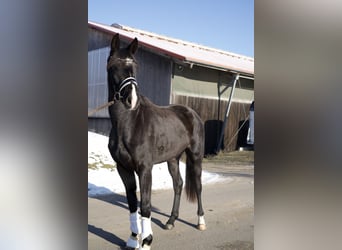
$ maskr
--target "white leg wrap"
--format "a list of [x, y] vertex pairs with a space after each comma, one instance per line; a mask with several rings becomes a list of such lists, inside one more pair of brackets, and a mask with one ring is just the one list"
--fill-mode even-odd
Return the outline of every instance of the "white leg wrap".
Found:
[[146, 238], [151, 234], [151, 235], [153, 234], [151, 226], [151, 216], [150, 218], [142, 217], [142, 240]]
[[142, 231], [141, 226], [141, 221], [140, 216], [137, 210], [135, 213], [131, 213], [130, 216], [130, 228], [131, 232], [132, 232], [139, 235], [141, 232]]
[[135, 238], [131, 236], [130, 236], [128, 240], [127, 241], [126, 246], [131, 248], [138, 249], [140, 247], [139, 242], [139, 238], [137, 238], [139, 237]]
[[198, 219], [198, 225], [205, 225], [205, 223], [204, 216], [199, 216]]
[[199, 216], [198, 219], [198, 223], [197, 228], [201, 231], [207, 230], [206, 229], [206, 225], [205, 223], [204, 216]]

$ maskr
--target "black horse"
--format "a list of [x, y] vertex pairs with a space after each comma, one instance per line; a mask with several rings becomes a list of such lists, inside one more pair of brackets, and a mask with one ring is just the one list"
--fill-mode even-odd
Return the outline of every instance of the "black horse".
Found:
[[[111, 119], [112, 127], [109, 140], [109, 150], [116, 163], [119, 174], [124, 184], [130, 212], [130, 228], [132, 233], [127, 242], [127, 247], [149, 249], [152, 243], [151, 212], [151, 198], [152, 168], [154, 164], [166, 161], [173, 180], [174, 198], [171, 215], [165, 226], [166, 229], [172, 229], [178, 216], [183, 181], [179, 169], [179, 159], [184, 151], [186, 155], [186, 180], [185, 187], [188, 200], [192, 202], [198, 201], [198, 230], [206, 230], [201, 199], [202, 183], [201, 185], [202, 162], [204, 151], [204, 128], [203, 123], [195, 111], [187, 107], [179, 105], [173, 105], [166, 107], [160, 107], [154, 104], [144, 96], [139, 94], [138, 84], [135, 77], [137, 65], [134, 55], [138, 47], [138, 41], [136, 37], [126, 48], [120, 48], [119, 34], [115, 34], [112, 39], [110, 54], [107, 61], [108, 85], [108, 101], [114, 101], [113, 105], [108, 108]], [[138, 213], [138, 203], [136, 193], [136, 184], [134, 172], [139, 176], [141, 202], [140, 206], [141, 218]], [[140, 233], [142, 242], [140, 246], [139, 242]]]

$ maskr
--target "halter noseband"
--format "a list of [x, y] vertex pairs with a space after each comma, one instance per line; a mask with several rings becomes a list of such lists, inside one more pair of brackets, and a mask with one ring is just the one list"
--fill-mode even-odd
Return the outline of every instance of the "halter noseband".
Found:
[[119, 91], [115, 93], [114, 97], [117, 101], [118, 100], [122, 99], [123, 96], [121, 95], [121, 91], [126, 87], [129, 85], [134, 84], [137, 88], [138, 84], [135, 78], [133, 77], [128, 77], [126, 78], [120, 83], [119, 87]]

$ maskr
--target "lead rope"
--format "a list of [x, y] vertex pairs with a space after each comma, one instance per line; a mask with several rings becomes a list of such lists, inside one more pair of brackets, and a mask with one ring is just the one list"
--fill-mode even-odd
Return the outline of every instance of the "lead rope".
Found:
[[112, 101], [111, 101], [101, 106], [97, 107], [97, 108], [92, 110], [88, 112], [88, 117], [96, 112], [100, 111], [100, 110], [110, 106], [114, 104], [114, 100]]
[[[119, 91], [116, 93], [119, 93], [119, 99], [121, 96], [120, 92], [127, 86], [130, 84], [134, 84], [134, 85], [138, 86], [138, 84], [135, 78], [133, 77], [128, 77], [122, 81], [120, 85]], [[95, 109], [88, 112], [88, 116], [89, 116], [100, 110], [110, 106], [114, 104], [114, 100], [113, 100]]]

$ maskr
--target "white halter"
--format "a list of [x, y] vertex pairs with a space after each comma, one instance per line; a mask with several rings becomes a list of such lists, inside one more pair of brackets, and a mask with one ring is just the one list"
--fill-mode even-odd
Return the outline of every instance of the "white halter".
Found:
[[133, 77], [128, 77], [124, 79], [121, 83], [119, 89], [119, 91], [118, 91], [121, 96], [121, 91], [127, 86], [131, 84], [135, 84], [133, 85], [138, 86], [138, 84], [135, 78]]

